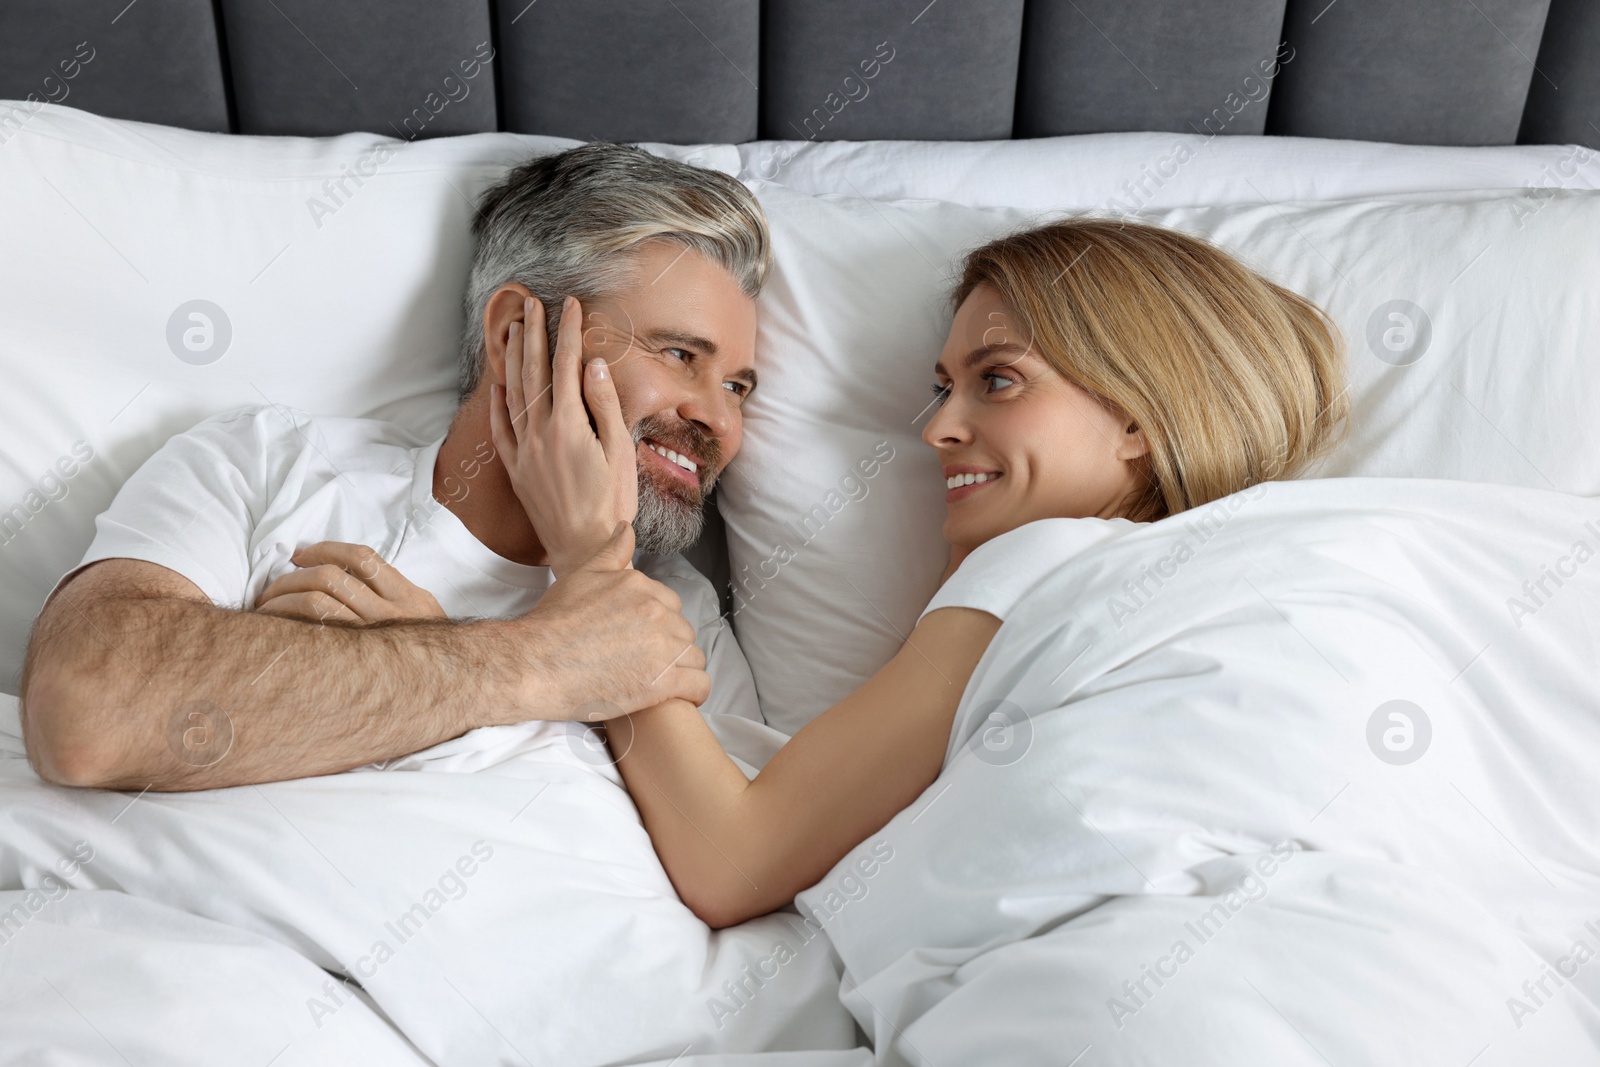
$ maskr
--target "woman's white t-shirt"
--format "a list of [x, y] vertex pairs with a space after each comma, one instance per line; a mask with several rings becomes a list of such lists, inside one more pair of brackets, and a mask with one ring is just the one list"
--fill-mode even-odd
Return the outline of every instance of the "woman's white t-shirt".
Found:
[[935, 594], [921, 615], [946, 607], [966, 607], [984, 611], [1004, 620], [1017, 603], [1049, 573], [1083, 551], [1143, 525], [1123, 518], [1055, 518], [1033, 521], [995, 537], [973, 549]]

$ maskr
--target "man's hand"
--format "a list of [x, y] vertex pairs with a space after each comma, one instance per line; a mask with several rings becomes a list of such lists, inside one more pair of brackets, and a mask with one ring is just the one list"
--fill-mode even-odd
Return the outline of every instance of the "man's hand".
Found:
[[608, 542], [578, 568], [554, 584], [529, 614], [514, 623], [530, 632], [534, 648], [526, 661], [537, 671], [521, 718], [594, 721], [631, 713], [676, 698], [702, 705], [711, 687], [704, 654], [696, 644], [694, 627], [681, 615], [681, 600], [672, 590], [628, 566], [634, 547], [633, 530], [620, 521]]
[[523, 323], [512, 322], [505, 357], [505, 387], [491, 384], [489, 405], [492, 440], [513, 488], [549, 557], [551, 568], [559, 579], [588, 559], [609, 537], [618, 520], [631, 523], [637, 512], [636, 445], [624, 419], [614, 381], [603, 359], [582, 364], [582, 307], [574, 297], [564, 301], [554, 359], [547, 352], [544, 306], [538, 299], [525, 299]]
[[446, 614], [432, 594], [410, 582], [369, 546], [327, 541], [298, 549], [290, 558], [299, 567], [266, 586], [254, 605], [257, 611], [320, 622], [329, 620], [360, 624], [392, 619], [447, 618]]

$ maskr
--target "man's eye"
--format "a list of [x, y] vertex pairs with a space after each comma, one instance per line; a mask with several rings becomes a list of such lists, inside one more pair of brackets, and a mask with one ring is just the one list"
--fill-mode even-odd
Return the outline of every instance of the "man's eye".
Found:
[[673, 354], [683, 362], [691, 362], [694, 358], [695, 354], [691, 351], [679, 348], [668, 348], [664, 350], [666, 353]]
[[750, 391], [750, 387], [748, 383], [735, 380], [731, 380], [724, 383], [724, 387], [735, 393], [738, 397], [742, 398], [748, 395]]

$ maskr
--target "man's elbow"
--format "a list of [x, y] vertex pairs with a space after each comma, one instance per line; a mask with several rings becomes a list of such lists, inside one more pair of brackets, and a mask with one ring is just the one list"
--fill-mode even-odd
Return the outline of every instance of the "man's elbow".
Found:
[[89, 728], [87, 703], [75, 691], [75, 687], [53, 671], [33, 671], [22, 693], [21, 708], [24, 740], [30, 763], [41, 778], [58, 785], [81, 787], [108, 787], [116, 783], [122, 772], [121, 761], [124, 755], [105, 742], [102, 732]]

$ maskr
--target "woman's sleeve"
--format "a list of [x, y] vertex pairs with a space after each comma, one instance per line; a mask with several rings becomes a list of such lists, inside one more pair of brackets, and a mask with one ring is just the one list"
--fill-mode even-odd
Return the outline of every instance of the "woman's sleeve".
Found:
[[1127, 520], [1052, 518], [1027, 523], [975, 547], [933, 597], [921, 615], [946, 607], [966, 607], [986, 612], [1003, 621], [1018, 602], [1044, 576], [1075, 555], [1100, 542], [1138, 527]]

